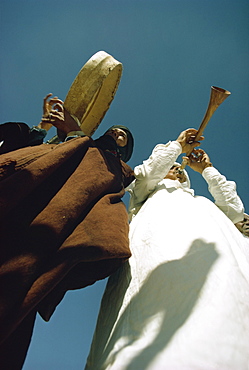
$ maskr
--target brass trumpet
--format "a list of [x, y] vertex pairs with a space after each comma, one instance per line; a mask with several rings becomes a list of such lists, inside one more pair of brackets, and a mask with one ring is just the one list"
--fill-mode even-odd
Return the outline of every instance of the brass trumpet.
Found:
[[[197, 134], [195, 139], [197, 142], [202, 134], [203, 134], [204, 130], [213, 114], [218, 107], [231, 93], [229, 91], [219, 87], [213, 86], [211, 86], [211, 91], [209, 103], [204, 117], [197, 132]], [[185, 168], [187, 163], [186, 160], [183, 160], [180, 168], [181, 170]], [[187, 152], [189, 153], [186, 153], [186, 156], [190, 155], [191, 152]]]

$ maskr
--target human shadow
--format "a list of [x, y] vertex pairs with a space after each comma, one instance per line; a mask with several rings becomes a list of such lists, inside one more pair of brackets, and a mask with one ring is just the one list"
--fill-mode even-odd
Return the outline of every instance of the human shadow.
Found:
[[[193, 309], [197, 302], [210, 270], [218, 257], [214, 243], [207, 243], [202, 240], [195, 240], [192, 244], [186, 255], [181, 259], [163, 263], [154, 269], [147, 278], [140, 290], [131, 300], [120, 318], [114, 331], [113, 337], [116, 343], [122, 336], [122, 325], [128, 325], [130, 329], [126, 330], [125, 343], [125, 347], [131, 346], [144, 335], [151, 335], [149, 329], [145, 331], [146, 325], [148, 329], [150, 320], [154, 315], [159, 315], [161, 320], [160, 328], [151, 343], [140, 352], [130, 363], [126, 369], [129, 370], [145, 369], [153, 359], [158, 354], [166, 347], [177, 331], [188, 319]], [[105, 353], [109, 354], [113, 347], [113, 342], [111, 339]]]

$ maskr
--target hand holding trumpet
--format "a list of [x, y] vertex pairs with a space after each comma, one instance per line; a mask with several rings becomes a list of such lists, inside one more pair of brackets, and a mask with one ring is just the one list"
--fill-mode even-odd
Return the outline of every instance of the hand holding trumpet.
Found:
[[212, 164], [208, 155], [203, 149], [194, 149], [191, 154], [187, 157], [183, 157], [183, 158], [186, 162], [187, 165], [197, 172], [202, 173], [204, 169], [208, 167], [212, 167]]
[[[204, 131], [204, 130], [213, 114], [220, 104], [231, 94], [229, 91], [219, 87], [211, 86], [211, 91], [209, 103], [204, 117], [197, 132], [194, 140], [199, 140]], [[183, 159], [181, 166], [182, 171], [185, 167], [187, 165], [186, 160]], [[188, 157], [189, 156], [193, 149], [192, 147], [191, 150], [187, 151], [188, 150], [184, 151]]]
[[[196, 137], [198, 130], [194, 129], [191, 128], [181, 132], [176, 141], [181, 145], [182, 149], [182, 153], [191, 153], [195, 147], [200, 145], [200, 141], [196, 141]], [[197, 139], [201, 141], [204, 140], [204, 137], [202, 136]]]

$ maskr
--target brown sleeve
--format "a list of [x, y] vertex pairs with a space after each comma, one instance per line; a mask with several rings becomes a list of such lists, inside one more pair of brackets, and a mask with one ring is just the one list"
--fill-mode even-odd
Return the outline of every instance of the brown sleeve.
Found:
[[124, 184], [124, 188], [126, 188], [135, 178], [133, 169], [128, 165], [125, 162], [121, 161], [122, 168], [123, 180]]

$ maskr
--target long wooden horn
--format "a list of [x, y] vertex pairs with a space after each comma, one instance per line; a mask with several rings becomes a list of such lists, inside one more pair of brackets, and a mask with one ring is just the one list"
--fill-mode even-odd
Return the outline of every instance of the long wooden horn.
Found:
[[[213, 114], [218, 107], [231, 93], [229, 91], [219, 87], [213, 86], [211, 86], [211, 91], [209, 103], [204, 117], [199, 127], [195, 140], [198, 141], [201, 135], [203, 134], [204, 130]], [[184, 159], [181, 165], [181, 169], [185, 168], [187, 163]], [[187, 153], [186, 152], [186, 156], [190, 155], [191, 151]]]

